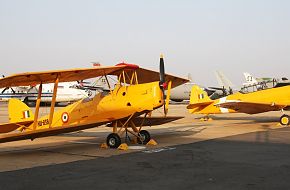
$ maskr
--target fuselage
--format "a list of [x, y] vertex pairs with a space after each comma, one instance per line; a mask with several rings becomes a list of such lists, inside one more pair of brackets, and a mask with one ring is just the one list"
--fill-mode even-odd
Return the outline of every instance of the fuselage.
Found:
[[272, 88], [253, 92], [244, 94], [239, 92], [233, 94], [216, 100], [212, 102], [208, 105], [198, 107], [190, 110], [191, 113], [204, 114], [212, 114], [229, 113], [233, 113], [237, 111], [225, 108], [217, 107], [216, 104], [223, 103], [230, 101], [252, 102], [264, 104], [281, 105], [285, 105], [290, 106], [290, 86], [283, 86], [285, 87]]
[[[51, 125], [53, 127], [57, 127], [71, 125], [81, 125], [97, 123], [108, 122], [121, 119], [128, 117], [133, 114], [140, 114], [145, 112], [149, 112], [163, 105], [164, 103], [162, 92], [159, 85], [159, 82], [153, 82], [151, 83], [147, 83], [127, 86], [123, 86], [117, 85], [114, 90], [107, 94], [101, 93], [97, 94], [94, 98], [87, 98], [74, 103], [62, 109], [55, 112], [53, 118]], [[37, 128], [40, 129], [49, 127], [49, 115], [39, 118]], [[32, 129], [33, 124], [28, 128]]]

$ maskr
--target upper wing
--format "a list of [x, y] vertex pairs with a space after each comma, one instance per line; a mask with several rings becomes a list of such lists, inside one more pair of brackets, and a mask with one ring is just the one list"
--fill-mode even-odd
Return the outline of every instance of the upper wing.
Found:
[[280, 110], [288, 106], [286, 105], [268, 104], [263, 103], [251, 102], [232, 101], [229, 102], [221, 103], [216, 104], [216, 106], [230, 109], [234, 110], [238, 112], [250, 114], [254, 114], [266, 112], [271, 111], [275, 111]]
[[[151, 82], [158, 81], [160, 80], [160, 76], [159, 72], [142, 68], [138, 68], [136, 71], [138, 76], [138, 83], [147, 83]], [[189, 80], [184, 78], [179, 77], [168, 74], [165, 74], [165, 81], [167, 82], [172, 81], [172, 88], [173, 88], [182, 84], [189, 82]], [[120, 74], [120, 70], [113, 73], [116, 75], [118, 75]], [[127, 71], [130, 75], [130, 72], [133, 72], [133, 70], [129, 70]]]
[[[128, 64], [122, 64], [118, 65], [109, 67], [99, 67], [95, 68], [77, 69], [63, 70], [40, 72], [35, 72], [23, 73], [10, 76], [0, 79], [0, 88], [15, 86], [26, 86], [43, 83], [54, 83], [57, 77], [59, 78], [59, 82], [77, 81], [100, 76], [109, 75], [120, 75], [125, 68], [128, 75], [131, 72], [136, 71], [138, 76], [138, 83], [146, 83], [155, 81], [159, 81], [159, 73], [155, 71], [144, 69], [137, 66], [132, 67], [132, 65]], [[172, 81], [172, 88], [187, 82], [189, 80], [178, 77], [171, 75], [166, 74], [166, 81]], [[130, 83], [128, 78], [127, 83]]]
[[59, 78], [59, 82], [65, 82], [82, 80], [90, 78], [92, 78], [105, 75], [109, 75], [114, 72], [121, 70], [127, 66], [124, 65], [120, 65], [122, 66], [101, 67], [93, 68], [79, 69], [61, 70], [54, 71], [40, 72], [33, 72], [18, 74], [10, 76], [0, 79], [0, 88], [15, 86], [27, 86], [35, 84], [46, 83], [54, 83], [57, 77]]

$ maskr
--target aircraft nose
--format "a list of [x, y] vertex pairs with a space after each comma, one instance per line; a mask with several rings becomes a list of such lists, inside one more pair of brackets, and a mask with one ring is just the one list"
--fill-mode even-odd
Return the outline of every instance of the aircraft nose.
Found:
[[163, 92], [161, 88], [160, 87], [159, 82], [157, 85], [153, 87], [153, 96], [156, 101], [154, 102], [156, 102], [156, 106], [160, 106], [163, 105], [164, 101], [163, 103]]

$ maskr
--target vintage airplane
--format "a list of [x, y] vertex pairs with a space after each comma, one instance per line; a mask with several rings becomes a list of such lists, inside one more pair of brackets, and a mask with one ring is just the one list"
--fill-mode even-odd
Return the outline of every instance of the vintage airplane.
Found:
[[245, 84], [244, 82], [243, 85], [242, 90], [246, 88], [254, 86], [258, 86], [258, 88], [264, 88], [266, 84], [267, 89], [269, 86], [276, 88], [274, 87], [278, 87], [290, 85], [290, 81], [286, 77], [278, 78], [268, 78], [270, 77], [258, 78], [254, 77], [249, 73], [245, 72], [247, 73], [243, 73], [246, 80]]
[[[108, 67], [100, 67], [84, 69], [78, 69], [55, 71], [26, 73], [14, 75], [0, 79], [0, 87], [23, 86], [28, 86], [32, 84], [39, 84], [39, 91], [34, 115], [27, 105], [16, 99], [11, 99], [8, 104], [9, 116], [9, 123], [0, 125], [0, 133], [4, 133], [0, 138], [0, 143], [27, 139], [31, 139], [82, 130], [99, 126], [105, 124], [109, 124], [113, 127], [113, 132], [107, 136], [107, 145], [112, 148], [118, 147], [121, 143], [121, 137], [125, 134], [130, 134], [137, 138], [140, 143], [146, 144], [151, 138], [148, 131], [142, 130], [145, 120], [150, 120], [150, 113], [154, 110], [163, 106], [165, 114], [168, 112], [169, 96], [165, 98], [164, 91], [167, 85], [169, 94], [170, 94], [170, 89], [187, 82], [188, 80], [170, 75], [165, 74], [163, 57], [160, 58], [160, 73], [142, 68], [136, 65], [123, 63]], [[106, 80], [109, 75], [118, 76], [118, 84], [108, 93], [99, 93], [95, 97], [84, 99], [67, 106], [60, 110], [55, 111], [55, 101], [59, 82], [79, 81], [100, 76], [104, 76]], [[54, 83], [54, 88], [52, 101], [49, 115], [39, 118], [39, 110], [41, 98], [42, 87], [44, 83]], [[162, 117], [157, 122], [167, 122], [172, 120]], [[16, 134], [15, 130], [21, 131]], [[138, 116], [146, 115], [142, 118]]]
[[[290, 108], [290, 85], [286, 86], [274, 88], [265, 89], [261, 90], [256, 89], [256, 91], [247, 93], [238, 92], [216, 100], [212, 100], [207, 96], [206, 92], [202, 90], [199, 86], [196, 85], [192, 87], [190, 103], [187, 107], [190, 113], [204, 114], [208, 117], [209, 113], [210, 114], [232, 113], [237, 112], [251, 114], [256, 114], [271, 111], [281, 111], [286, 110]], [[290, 125], [290, 117], [284, 113], [280, 118], [280, 123], [283, 125]]]

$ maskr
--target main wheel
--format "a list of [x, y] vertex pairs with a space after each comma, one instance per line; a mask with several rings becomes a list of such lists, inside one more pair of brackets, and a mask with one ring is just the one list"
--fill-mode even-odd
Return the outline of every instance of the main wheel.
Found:
[[280, 119], [280, 124], [283, 125], [289, 125], [290, 123], [290, 117], [287, 115], [285, 114], [281, 116]]
[[145, 130], [141, 130], [138, 135], [139, 136], [138, 141], [139, 144], [147, 144], [150, 140], [151, 139], [150, 134], [149, 132]]
[[114, 133], [112, 133], [108, 135], [107, 140], [107, 145], [111, 148], [118, 148], [121, 144], [121, 139], [118, 134]]

